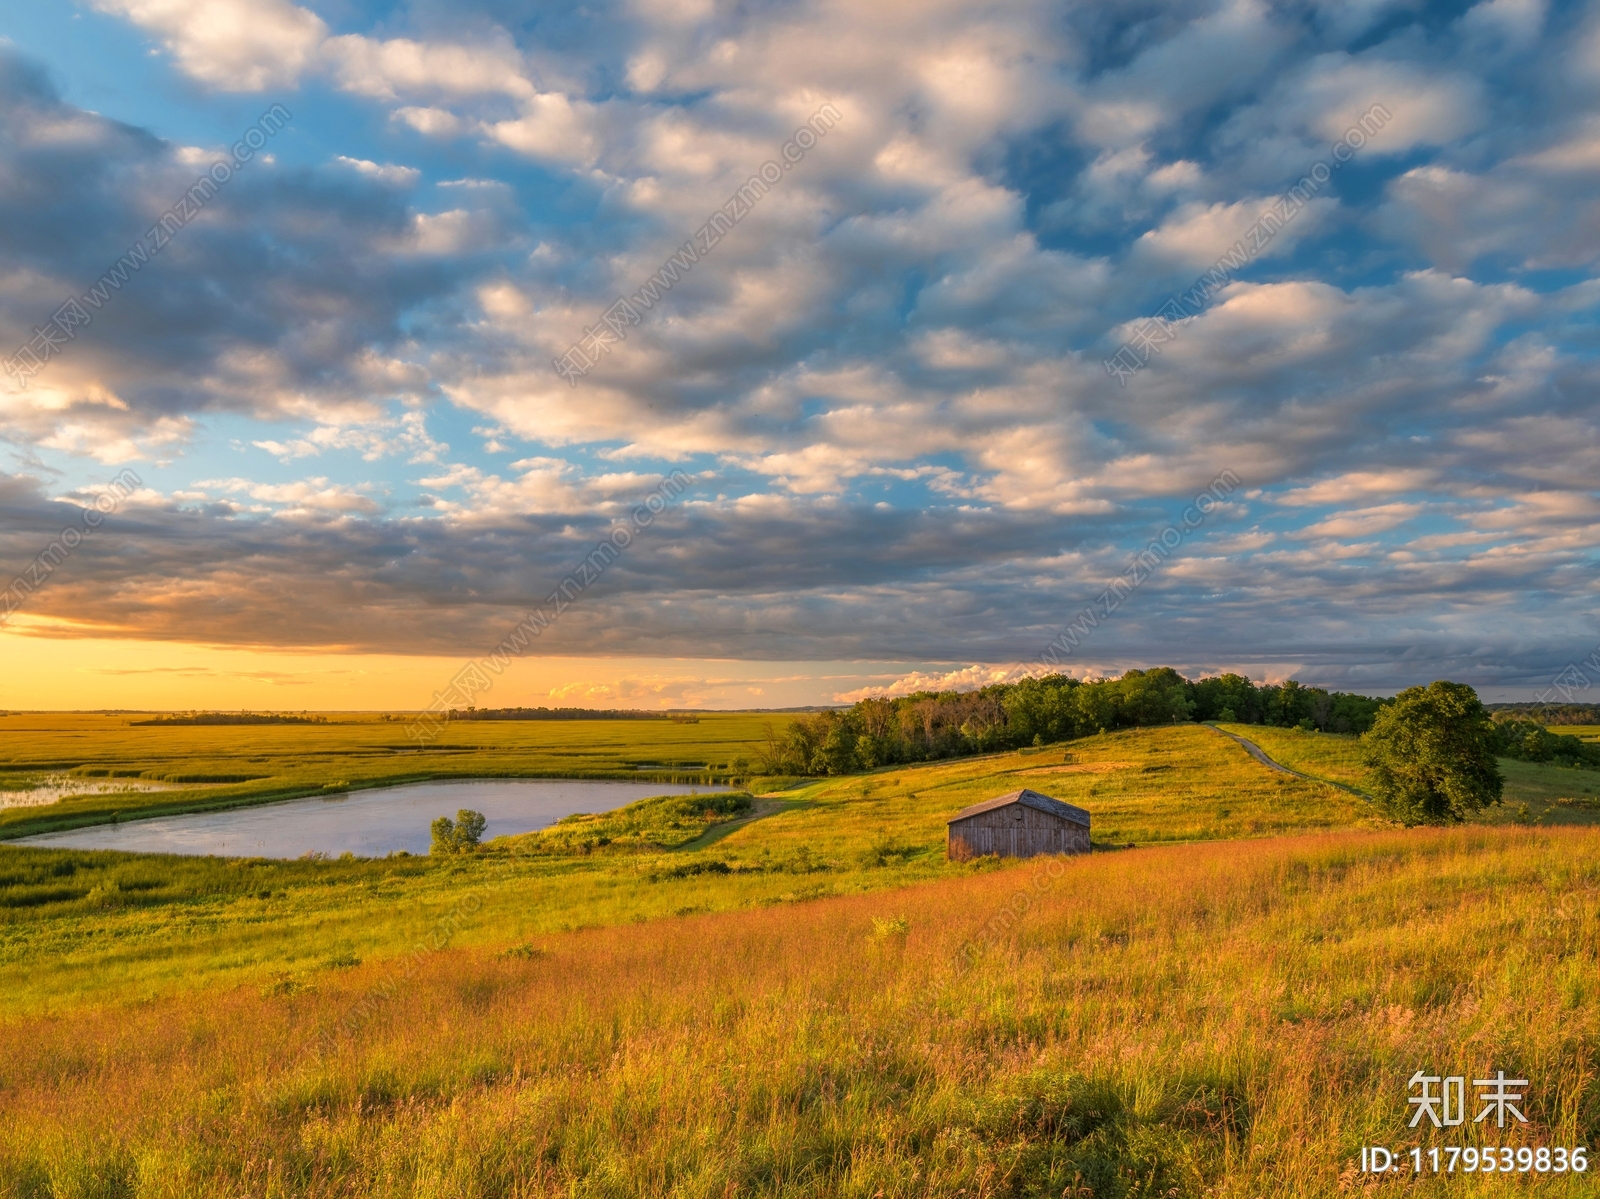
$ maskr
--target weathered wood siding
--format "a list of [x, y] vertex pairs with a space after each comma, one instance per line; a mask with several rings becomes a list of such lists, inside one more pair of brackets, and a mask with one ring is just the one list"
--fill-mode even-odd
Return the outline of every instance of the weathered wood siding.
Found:
[[954, 860], [963, 860], [987, 854], [1009, 857], [1029, 857], [1041, 854], [1077, 854], [1090, 852], [1090, 831], [1075, 822], [1042, 812], [1021, 803], [1016, 803], [952, 822], [949, 828], [949, 857]]

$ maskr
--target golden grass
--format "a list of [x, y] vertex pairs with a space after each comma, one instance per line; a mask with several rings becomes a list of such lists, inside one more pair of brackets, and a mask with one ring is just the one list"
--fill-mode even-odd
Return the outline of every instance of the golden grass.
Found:
[[[1351, 1171], [1362, 1143], [1406, 1147], [1406, 1080], [1416, 1068], [1479, 1077], [1498, 1068], [1533, 1081], [1514, 1144], [1589, 1145], [1600, 1125], [1595, 1046], [1600, 1043], [1600, 832], [1483, 828], [1332, 835], [1138, 850], [943, 879], [895, 892], [537, 937], [517, 954], [465, 948], [328, 972], [292, 995], [247, 988], [0, 1024], [0, 1194], [176, 1196], [958, 1196], [1330, 1196], [1368, 1188]], [[1586, 1177], [1526, 1180], [1551, 1197], [1593, 1194]], [[1508, 1194], [1498, 1179], [1454, 1178], [1450, 1194]], [[1472, 1124], [1430, 1144], [1495, 1142], [1494, 1130]]]

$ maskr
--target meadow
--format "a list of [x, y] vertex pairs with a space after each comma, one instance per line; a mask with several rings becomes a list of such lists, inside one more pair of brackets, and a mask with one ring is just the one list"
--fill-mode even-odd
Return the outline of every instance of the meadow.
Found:
[[[1499, 759], [1499, 765], [1506, 782], [1502, 804], [1479, 815], [1477, 823], [1536, 823], [1544, 825], [1584, 825], [1600, 823], [1600, 772], [1552, 764]], [[1357, 789], [1365, 785], [1359, 737], [1250, 725], [1227, 724], [1218, 727], [1253, 741], [1277, 762], [1306, 774]], [[1567, 732], [1570, 726], [1558, 726], [1557, 732]]]
[[[233, 988], [0, 1024], [0, 1193], [19, 1196], [885, 1196], [1330, 1196], [1376, 1185], [1355, 1175], [1360, 1145], [1589, 1145], [1600, 1126], [1595, 1050], [1600, 1034], [1600, 834], [1590, 830], [1469, 829], [1335, 834], [1158, 848], [958, 874], [890, 892], [564, 933], [417, 956], [401, 974], [374, 962], [327, 972], [305, 989]], [[1406, 1079], [1418, 1068], [1479, 1078], [1499, 1068], [1529, 1080], [1524, 1125], [1503, 1137], [1489, 1124], [1424, 1135], [1406, 1130]], [[1464, 1176], [1406, 1185], [1409, 1193], [1502, 1194], [1530, 1183], [1551, 1197], [1594, 1194], [1587, 1175], [1515, 1180]]]
[[248, 982], [292, 987], [342, 963], [397, 957], [448, 921], [453, 944], [493, 943], [543, 933], [893, 888], [959, 871], [944, 859], [945, 822], [964, 806], [1025, 785], [1090, 809], [1101, 848], [1386, 825], [1363, 801], [1325, 786], [1272, 773], [1212, 729], [1185, 725], [1105, 734], [1058, 746], [800, 783], [757, 800], [756, 819], [736, 819], [696, 835], [656, 827], [645, 840], [616, 827], [618, 817], [569, 820], [541, 833], [494, 842], [481, 854], [459, 859], [308, 862], [202, 859], [0, 846], [0, 988], [13, 1012], [51, 1010], [85, 1002], [150, 998], [200, 984]]
[[[1507, 804], [1465, 831], [1395, 830], [1359, 795], [1269, 770], [1213, 728], [1191, 724], [1102, 734], [1066, 744], [819, 780], [750, 780], [752, 793], [646, 801], [450, 857], [333, 861], [229, 860], [0, 847], [0, 1196], [367, 1195], [1323, 1195], [1360, 1187], [1349, 1170], [1361, 1142], [1403, 1146], [1404, 1079], [1415, 1069], [1535, 1071], [1527, 1144], [1586, 1144], [1600, 1114], [1595, 1074], [1598, 830], [1545, 826], [1583, 822], [1590, 809], [1560, 805], [1596, 774], [1507, 761]], [[29, 767], [184, 772], [255, 759], [273, 785], [314, 786], [322, 770], [391, 782], [381, 723], [203, 728], [85, 728], [62, 716]], [[613, 769], [729, 771], [750, 758], [765, 719], [741, 714], [694, 723], [570, 722], [464, 725], [479, 752], [439, 756], [454, 771]], [[1091, 810], [1096, 855], [1020, 865], [944, 860], [945, 821], [963, 806], [1026, 785]], [[1359, 755], [1354, 739], [1237, 725], [1284, 765], [1342, 783]], [[1548, 1194], [1584, 1194], [1584, 1180], [1544, 1179]], [[1456, 1190], [1498, 1194], [1491, 1181], [1455, 1179]], [[1526, 802], [1537, 827], [1503, 827]]]

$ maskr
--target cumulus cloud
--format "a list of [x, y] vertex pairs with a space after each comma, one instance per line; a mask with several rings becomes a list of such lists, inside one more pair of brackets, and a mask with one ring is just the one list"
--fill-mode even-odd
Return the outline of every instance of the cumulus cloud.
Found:
[[[672, 468], [696, 485], [542, 643], [553, 651], [906, 660], [883, 686], [972, 685], [1035, 652], [1224, 470], [1242, 486], [1097, 635], [1092, 662], [1311, 666], [1351, 685], [1448, 667], [1499, 681], [1533, 673], [1589, 620], [1597, 447], [1590, 323], [1600, 245], [1591, 198], [1600, 161], [1591, 22], [1520, 0], [1487, 0], [1445, 22], [1385, 0], [1292, 12], [1245, 0], [1157, 6], [1140, 17], [1050, 4], [741, 8], [637, 2], [523, 27], [482, 6], [436, 14], [105, 0], [131, 32], [155, 39], [196, 94], [323, 86], [340, 93], [338, 115], [293, 104], [318, 155], [254, 162], [235, 178], [45, 373], [0, 395], [18, 518], [49, 509], [50, 473], [136, 457], [172, 474], [119, 528], [133, 552], [92, 554], [37, 603], [53, 619], [78, 611], [144, 636], [465, 652], [488, 642]], [[7, 50], [0, 58], [0, 333], [13, 346], [139, 239], [217, 154], [67, 104], [39, 68]], [[1266, 245], [1234, 259], [1123, 387], [1105, 363], [1321, 162], [1316, 196]], [[654, 279], [658, 294], [573, 388], [551, 365]], [[741, 204], [740, 190], [824, 104], [839, 118]], [[661, 671], [658, 696], [725, 695], [727, 683]], [[285, 600], [289, 574], [314, 602], [297, 621], [246, 617]], [[1334, 160], [1333, 142], [1367, 121], [1353, 158]]]
[[313, 12], [283, 0], [95, 0], [97, 9], [121, 16], [155, 35], [187, 75], [220, 91], [254, 91], [294, 84], [311, 64], [328, 33], [326, 24]]

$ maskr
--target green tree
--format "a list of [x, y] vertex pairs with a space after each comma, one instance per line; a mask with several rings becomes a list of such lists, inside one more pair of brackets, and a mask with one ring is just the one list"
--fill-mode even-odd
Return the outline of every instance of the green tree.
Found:
[[1118, 707], [1119, 723], [1139, 727], [1175, 723], [1189, 720], [1194, 705], [1187, 697], [1186, 681], [1172, 668], [1160, 667], [1148, 670], [1128, 670], [1118, 682], [1117, 687], [1120, 701]]
[[436, 855], [450, 855], [470, 852], [478, 847], [486, 825], [486, 817], [481, 813], [468, 809], [460, 809], [454, 821], [447, 817], [441, 816], [432, 822], [430, 853]]
[[1456, 823], [1502, 799], [1503, 782], [1495, 757], [1499, 737], [1489, 715], [1472, 687], [1440, 680], [1425, 687], [1408, 688], [1379, 711], [1371, 729], [1362, 738], [1374, 793], [1393, 817], [1408, 825]]

